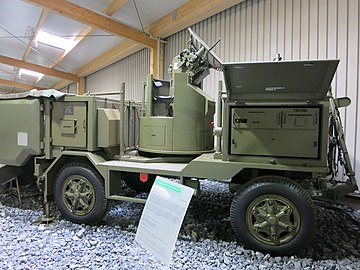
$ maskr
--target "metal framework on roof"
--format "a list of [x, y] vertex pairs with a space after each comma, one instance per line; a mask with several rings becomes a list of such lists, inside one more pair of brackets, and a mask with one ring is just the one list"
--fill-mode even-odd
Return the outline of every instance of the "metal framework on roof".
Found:
[[[91, 1], [83, 0], [14, 0], [10, 1], [0, 0], [0, 93], [18, 92], [35, 88], [39, 89], [50, 88], [60, 89], [70, 83], [77, 82], [79, 95], [84, 92], [84, 77], [128, 56], [146, 47], [150, 49], [150, 71], [158, 78], [162, 72], [161, 56], [163, 44], [157, 40], [165, 38], [189, 26], [239, 3], [245, 0], [174, 0], [170, 1], [156, 0], [95, 0]], [[36, 44], [34, 40], [40, 30], [68, 38], [74, 41], [72, 49], [66, 51], [40, 43]], [[28, 76], [18, 76], [19, 68], [23, 68], [46, 74], [40, 81]]]

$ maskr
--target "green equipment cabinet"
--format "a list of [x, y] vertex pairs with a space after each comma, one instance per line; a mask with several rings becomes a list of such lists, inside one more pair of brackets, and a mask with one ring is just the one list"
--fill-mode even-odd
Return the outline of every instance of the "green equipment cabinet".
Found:
[[287, 157], [310, 158], [316, 159], [320, 157], [320, 151], [321, 147], [320, 142], [325, 141], [320, 138], [322, 106], [308, 107], [259, 107], [253, 106], [251, 107], [231, 107], [231, 131], [230, 140], [231, 144], [230, 154], [235, 155], [263, 156], [280, 157]]

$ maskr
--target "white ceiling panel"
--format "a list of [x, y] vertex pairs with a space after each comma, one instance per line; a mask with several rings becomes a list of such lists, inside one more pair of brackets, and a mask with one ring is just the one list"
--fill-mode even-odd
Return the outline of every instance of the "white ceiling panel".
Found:
[[[27, 46], [33, 37], [33, 33], [40, 22], [41, 14], [45, 10], [24, 0], [0, 0], [0, 55], [18, 59], [22, 59]], [[122, 42], [123, 38], [95, 29], [93, 33], [87, 37], [80, 43], [54, 67], [54, 61], [63, 54], [63, 50], [40, 43], [39, 42], [35, 48], [35, 44], [31, 44], [34, 48], [24, 60], [28, 62], [43, 66], [50, 67], [70, 73], [74, 73], [82, 67], [111, 49]], [[140, 18], [145, 28], [165, 15], [187, 2], [189, 0], [173, 0], [169, 1], [159, 0], [128, 0], [126, 4], [112, 16], [113, 19], [141, 30]], [[41, 24], [39, 29], [47, 32], [70, 39], [74, 39], [80, 35], [88, 26], [77, 21], [50, 11]], [[102, 13], [115, 0], [66, 0], [98, 13]], [[0, 78], [16, 81], [27, 84], [34, 84], [34, 79], [30, 77], [15, 78], [18, 68], [0, 64]], [[38, 84], [39, 86], [48, 88], [62, 79], [49, 76], [44, 76]], [[139, 13], [138, 17], [134, 3], [136, 3]], [[12, 87], [5, 89], [15, 89]]]
[[0, 69], [0, 78], [3, 79], [12, 81], [15, 77], [15, 74], [3, 73], [2, 72]]
[[9, 5], [10, 1], [0, 0], [0, 54], [11, 57], [21, 59], [26, 48], [31, 38], [31, 31], [36, 25], [41, 13], [41, 9], [39, 8], [19, 0], [13, 0]]
[[7, 65], [3, 64], [0, 64], [0, 78], [5, 78], [5, 76], [9, 78], [14, 76], [14, 75], [16, 72], [17, 68], [15, 68], [12, 66]]
[[44, 76], [38, 83], [39, 86], [46, 88], [52, 88], [50, 87], [56, 83], [61, 80], [61, 79], [49, 76]]
[[96, 12], [98, 13], [102, 13], [103, 10], [110, 4], [111, 4], [112, 0], [99, 0], [95, 1], [83, 0], [72, 0], [68, 1], [71, 2], [75, 4], [86, 8]]
[[19, 0], [14, 0], [10, 1], [0, 0], [0, 24], [2, 28], [4, 28], [16, 36], [21, 36], [25, 35], [28, 26], [35, 27], [42, 10], [42, 9]]
[[29, 55], [26, 62], [30, 62], [39, 65], [45, 66], [49, 66], [54, 63], [53, 62], [59, 55], [59, 54], [63, 53], [63, 50], [56, 48], [40, 43], [38, 43], [36, 47], [33, 48], [37, 51], [32, 50]]
[[57, 14], [55, 13], [50, 12], [46, 19], [46, 20], [41, 30], [57, 35], [62, 36], [68, 38], [73, 38], [82, 31], [82, 29], [86, 28], [87, 26], [79, 22]]
[[21, 59], [25, 50], [26, 50], [26, 45], [17, 39], [15, 38], [10, 37], [8, 33], [0, 29], [0, 55], [6, 56], [14, 58]]
[[[131, 26], [142, 30], [139, 18], [139, 16], [144, 27], [145, 28], [162, 17], [186, 3], [189, 0], [174, 0], [170, 1], [156, 0], [148, 1], [150, 0], [129, 0], [127, 4], [113, 15], [113, 19], [114, 18], [123, 22]], [[134, 1], [135, 1], [139, 14], [138, 16], [135, 8]]]
[[108, 33], [98, 30], [91, 34], [93, 35], [88, 37], [72, 51], [69, 54], [61, 64], [64, 67], [69, 70], [74, 71], [78, 69], [82, 66], [88, 63], [108, 50], [109, 50], [123, 41], [123, 39], [116, 36], [110, 35], [110, 37]]

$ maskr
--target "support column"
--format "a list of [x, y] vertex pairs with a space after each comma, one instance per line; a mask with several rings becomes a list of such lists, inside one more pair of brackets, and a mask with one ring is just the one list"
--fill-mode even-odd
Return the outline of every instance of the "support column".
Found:
[[120, 112], [119, 131], [119, 153], [120, 159], [125, 153], [125, 137], [124, 139], [125, 133], [125, 127], [124, 123], [125, 115], [124, 117], [125, 111], [125, 82], [121, 82], [120, 89], [120, 103], [119, 108]]
[[153, 78], [158, 79], [162, 79], [163, 77], [163, 58], [164, 44], [158, 40], [156, 48], [150, 48], [150, 74], [153, 74]]
[[77, 84], [77, 95], [83, 95], [85, 90], [85, 78], [83, 77], [82, 76]]

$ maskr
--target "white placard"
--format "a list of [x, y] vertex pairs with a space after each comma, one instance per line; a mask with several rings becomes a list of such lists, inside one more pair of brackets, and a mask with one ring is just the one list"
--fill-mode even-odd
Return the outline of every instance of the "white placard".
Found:
[[24, 132], [18, 132], [17, 135], [17, 142], [18, 146], [28, 146], [28, 133]]
[[165, 178], [157, 176], [156, 178], [149, 195], [140, 220], [135, 239], [142, 247], [146, 249], [167, 266], [169, 266], [177, 237], [186, 212], [194, 191], [194, 189], [171, 181]]

